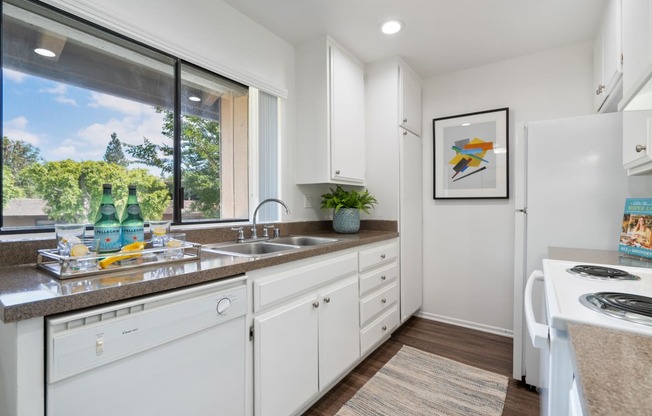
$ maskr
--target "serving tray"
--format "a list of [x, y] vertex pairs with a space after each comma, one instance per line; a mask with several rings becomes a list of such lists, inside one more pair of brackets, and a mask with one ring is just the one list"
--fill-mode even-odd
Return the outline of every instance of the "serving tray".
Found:
[[[148, 248], [126, 252], [118, 252], [76, 257], [64, 256], [59, 255], [57, 249], [44, 249], [38, 250], [37, 267], [60, 279], [66, 279], [110, 273], [118, 271], [176, 263], [200, 259], [201, 255], [201, 244], [189, 242], [183, 242], [183, 246], [174, 248], [166, 247]], [[107, 257], [129, 255], [134, 257], [116, 262], [103, 269], [97, 264]], [[184, 250], [181, 258], [166, 258], [171, 250]], [[89, 264], [94, 266], [84, 267]]]

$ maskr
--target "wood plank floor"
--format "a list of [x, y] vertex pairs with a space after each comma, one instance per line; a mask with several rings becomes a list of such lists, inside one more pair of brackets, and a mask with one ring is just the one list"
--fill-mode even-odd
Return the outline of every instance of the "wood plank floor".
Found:
[[512, 368], [512, 340], [513, 339], [429, 320], [413, 317], [394, 333], [391, 339], [383, 344], [306, 412], [303, 416], [326, 416], [333, 415], [404, 345], [409, 346], [486, 370], [509, 376], [509, 382], [503, 416], [535, 416], [540, 414], [539, 395], [524, 384], [511, 378]]

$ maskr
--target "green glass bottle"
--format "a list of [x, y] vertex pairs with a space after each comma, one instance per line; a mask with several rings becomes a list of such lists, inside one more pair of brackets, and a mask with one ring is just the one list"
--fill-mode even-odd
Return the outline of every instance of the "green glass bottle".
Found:
[[119, 251], [121, 247], [121, 230], [120, 225], [111, 191], [112, 187], [111, 184], [103, 184], [103, 194], [99, 209], [94, 222], [94, 240], [98, 240], [98, 251], [102, 253]]
[[128, 190], [128, 196], [127, 203], [123, 212], [121, 219], [122, 245], [124, 246], [131, 243], [144, 241], [144, 221], [137, 197], [136, 189], [136, 185], [129, 185]]

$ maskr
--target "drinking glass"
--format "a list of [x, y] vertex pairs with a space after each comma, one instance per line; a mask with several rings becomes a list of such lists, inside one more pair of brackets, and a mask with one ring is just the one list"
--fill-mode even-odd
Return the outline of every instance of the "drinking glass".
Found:
[[186, 233], [171, 233], [166, 244], [168, 248], [165, 255], [166, 259], [179, 259], [183, 258], [184, 254], [184, 249], [186, 237]]
[[170, 232], [170, 221], [166, 220], [162, 221], [150, 221], [149, 224], [150, 228], [151, 236], [152, 247], [163, 247], [167, 244]]
[[59, 255], [67, 257], [71, 255], [71, 251], [76, 245], [84, 246], [85, 228], [85, 224], [55, 224], [55, 231]]

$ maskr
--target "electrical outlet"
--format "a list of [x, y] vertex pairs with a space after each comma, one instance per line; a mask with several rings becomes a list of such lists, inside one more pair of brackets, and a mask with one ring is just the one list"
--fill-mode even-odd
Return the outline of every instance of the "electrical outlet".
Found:
[[304, 208], [311, 208], [313, 207], [313, 203], [312, 196], [304, 195]]

